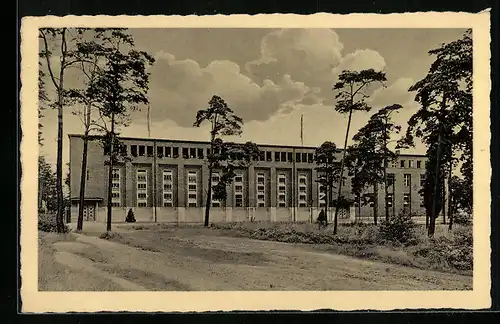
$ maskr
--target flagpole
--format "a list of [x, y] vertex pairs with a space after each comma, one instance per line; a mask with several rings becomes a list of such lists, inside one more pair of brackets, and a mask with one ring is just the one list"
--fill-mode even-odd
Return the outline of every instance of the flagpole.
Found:
[[300, 134], [301, 140], [301, 146], [303, 146], [303, 136], [304, 138], [303, 133], [303, 115], [301, 115], [301, 130]]
[[150, 103], [148, 103], [147, 116], [147, 122], [148, 138], [152, 137], [151, 136], [150, 129]]

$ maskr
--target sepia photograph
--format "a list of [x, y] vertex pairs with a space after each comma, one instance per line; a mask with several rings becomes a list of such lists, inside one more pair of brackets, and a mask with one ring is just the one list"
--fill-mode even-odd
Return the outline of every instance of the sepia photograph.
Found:
[[[27, 308], [64, 311], [61, 305], [37, 306], [41, 299], [66, 301], [67, 310], [157, 310], [166, 309], [195, 310], [200, 299], [213, 310], [259, 308], [298, 309], [301, 301], [311, 307], [336, 309], [373, 309], [397, 307], [484, 307], [489, 305], [490, 166], [489, 155], [489, 13], [480, 13], [440, 19], [419, 18], [417, 14], [345, 16], [304, 16], [294, 25], [279, 16], [220, 17], [216, 19], [152, 17], [49, 17], [23, 21], [22, 160], [22, 286]], [[146, 294], [165, 292], [164, 301]], [[129, 293], [120, 300], [113, 292]], [[238, 298], [237, 306], [227, 306]]]

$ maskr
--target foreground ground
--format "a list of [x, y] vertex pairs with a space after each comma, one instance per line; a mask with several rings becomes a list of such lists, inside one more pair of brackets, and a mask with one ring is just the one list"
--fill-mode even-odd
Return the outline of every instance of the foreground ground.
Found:
[[177, 290], [185, 291], [194, 290], [443, 290], [471, 289], [472, 277], [448, 273], [425, 270], [354, 258], [322, 250], [312, 245], [294, 244], [227, 236], [216, 230], [190, 227], [133, 230], [129, 227], [114, 226], [115, 233], [106, 240], [98, 238], [102, 231], [103, 224], [87, 224], [83, 234], [58, 235], [39, 231], [39, 280], [40, 290]]

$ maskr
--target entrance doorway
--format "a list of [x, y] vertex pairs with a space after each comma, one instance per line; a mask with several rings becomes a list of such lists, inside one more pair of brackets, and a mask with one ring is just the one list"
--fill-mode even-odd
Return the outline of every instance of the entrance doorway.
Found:
[[83, 217], [85, 221], [95, 221], [95, 206], [93, 203], [89, 203], [84, 205], [83, 213]]

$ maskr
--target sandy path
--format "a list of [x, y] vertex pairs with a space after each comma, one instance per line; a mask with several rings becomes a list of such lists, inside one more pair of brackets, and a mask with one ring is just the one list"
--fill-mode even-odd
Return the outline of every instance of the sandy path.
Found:
[[[470, 289], [472, 278], [432, 271], [428, 271], [354, 258], [323, 252], [316, 252], [299, 245], [239, 238], [196, 235], [186, 235], [176, 232], [167, 234], [139, 231], [121, 234], [134, 238], [134, 243], [149, 244], [162, 252], [148, 251], [86, 235], [77, 235], [77, 242], [57, 242], [58, 260], [109, 278], [114, 276], [119, 279], [114, 281], [127, 290], [143, 290], [146, 285], [149, 289], [170, 290], [403, 290]], [[123, 271], [114, 275], [97, 269], [100, 262], [127, 271], [140, 271], [141, 275], [122, 281]], [[179, 283], [171, 287], [170, 282]]]

